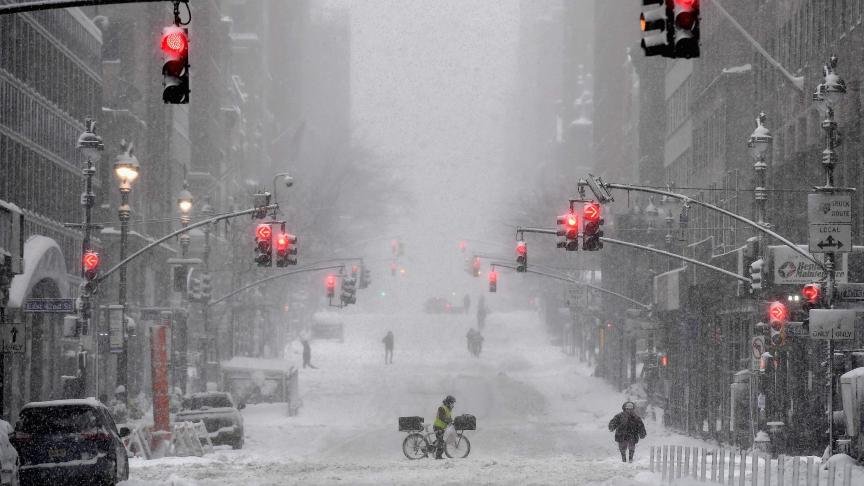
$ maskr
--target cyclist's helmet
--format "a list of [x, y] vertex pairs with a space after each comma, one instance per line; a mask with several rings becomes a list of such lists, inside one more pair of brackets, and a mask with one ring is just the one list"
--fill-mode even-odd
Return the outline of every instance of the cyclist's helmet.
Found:
[[452, 395], [448, 395], [443, 401], [443, 403], [449, 407], [452, 407], [456, 400], [455, 399]]

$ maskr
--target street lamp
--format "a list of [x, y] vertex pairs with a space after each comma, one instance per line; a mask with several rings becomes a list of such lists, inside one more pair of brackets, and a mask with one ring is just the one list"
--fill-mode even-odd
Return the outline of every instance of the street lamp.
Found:
[[767, 163], [765, 162], [766, 154], [774, 141], [770, 131], [763, 125], [767, 119], [767, 115], [763, 112], [756, 118], [757, 125], [750, 137], [747, 144], [751, 156], [754, 160], [754, 170], [756, 174], [756, 178], [754, 192], [754, 198], [756, 202], [756, 219], [758, 224], [764, 226], [769, 227], [770, 225], [765, 222], [765, 215], [767, 199], [766, 181]]
[[[118, 215], [121, 223], [120, 252], [120, 261], [125, 260], [127, 247], [130, 214], [129, 195], [132, 183], [138, 176], [140, 165], [137, 159], [133, 153], [134, 147], [132, 143], [124, 140], [121, 143], [122, 152], [115, 157], [114, 171], [119, 180], [119, 188], [121, 195], [121, 202], [118, 208]], [[128, 345], [126, 333], [127, 328], [125, 311], [127, 288], [126, 266], [122, 266], [119, 271], [118, 304], [122, 306], [121, 315], [122, 350], [118, 356], [116, 384], [118, 388], [122, 385], [127, 391], [126, 396], [128, 400]]]
[[[193, 205], [193, 199], [192, 195], [188, 190], [188, 183], [184, 180], [183, 188], [179, 193], [177, 201], [180, 214], [180, 221], [183, 228], [187, 227], [191, 220], [189, 215]], [[190, 241], [190, 237], [187, 232], [180, 235], [181, 253], [183, 258], [186, 258]]]

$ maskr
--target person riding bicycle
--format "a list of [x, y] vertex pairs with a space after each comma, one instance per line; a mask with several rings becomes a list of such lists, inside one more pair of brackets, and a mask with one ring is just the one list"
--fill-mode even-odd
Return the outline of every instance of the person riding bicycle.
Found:
[[444, 452], [445, 445], [444, 440], [444, 432], [448, 425], [453, 422], [452, 411], [456, 401], [454, 397], [449, 394], [443, 401], [441, 406], [438, 407], [435, 420], [433, 425], [433, 429], [436, 436], [435, 449], [435, 459], [442, 459], [442, 455]]

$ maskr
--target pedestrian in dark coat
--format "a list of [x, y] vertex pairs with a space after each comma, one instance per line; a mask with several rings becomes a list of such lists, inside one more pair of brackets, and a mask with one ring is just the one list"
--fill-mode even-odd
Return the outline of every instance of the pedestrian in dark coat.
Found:
[[311, 348], [308, 340], [304, 339], [301, 342], [303, 347], [303, 351], [302, 355], [303, 359], [303, 368], [310, 367], [308, 368], [317, 369], [317, 368], [311, 364]]
[[394, 343], [394, 336], [392, 331], [388, 331], [384, 338], [382, 340], [385, 346], [385, 364], [392, 364], [393, 353]]
[[628, 462], [628, 451], [629, 453], [629, 462], [633, 461], [636, 443], [647, 436], [643, 420], [635, 413], [635, 403], [628, 401], [623, 404], [622, 408], [622, 412], [615, 415], [609, 424], [609, 430], [615, 433], [614, 437], [619, 446], [619, 450], [621, 454], [622, 462]]

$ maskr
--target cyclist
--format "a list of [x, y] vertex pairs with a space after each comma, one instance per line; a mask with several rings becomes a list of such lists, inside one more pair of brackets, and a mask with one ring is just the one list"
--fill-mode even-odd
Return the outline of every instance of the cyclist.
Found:
[[441, 406], [438, 407], [433, 427], [436, 436], [435, 449], [435, 459], [442, 459], [445, 445], [444, 440], [444, 432], [448, 425], [452, 423], [452, 411], [456, 401], [454, 397], [449, 394], [443, 401]]

